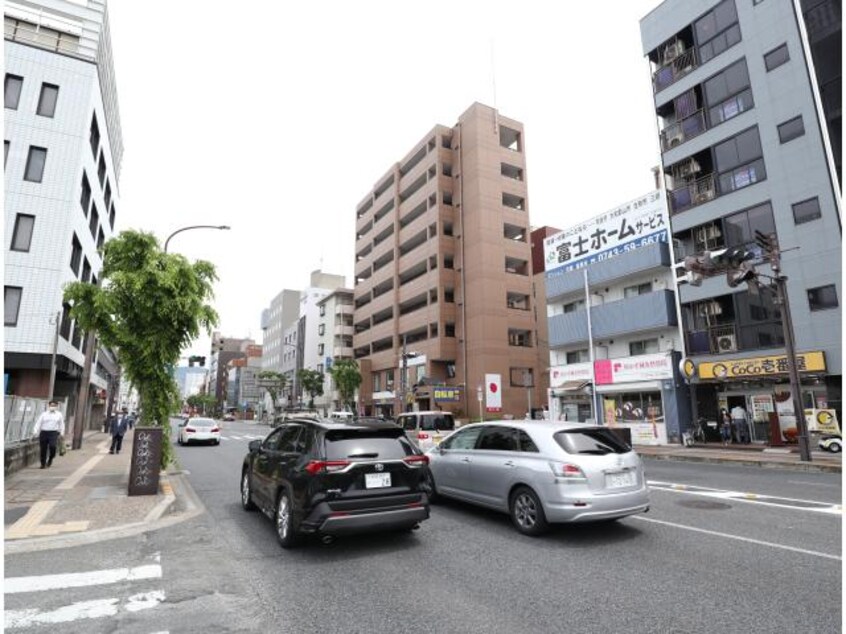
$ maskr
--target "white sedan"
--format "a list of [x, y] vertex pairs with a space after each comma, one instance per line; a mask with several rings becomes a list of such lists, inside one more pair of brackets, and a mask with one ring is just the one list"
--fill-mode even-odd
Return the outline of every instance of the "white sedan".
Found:
[[177, 441], [179, 445], [186, 445], [192, 442], [213, 443], [211, 444], [220, 445], [220, 425], [212, 418], [192, 417], [185, 421], [180, 423]]

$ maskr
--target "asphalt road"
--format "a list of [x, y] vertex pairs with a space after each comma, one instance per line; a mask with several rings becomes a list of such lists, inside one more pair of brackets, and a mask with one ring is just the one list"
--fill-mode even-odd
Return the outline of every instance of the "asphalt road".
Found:
[[[206, 512], [195, 519], [136, 538], [63, 551], [6, 557], [6, 577], [148, 565], [159, 558], [161, 577], [95, 588], [65, 588], [49, 599], [56, 606], [117, 593], [120, 608], [116, 617], [65, 623], [60, 630], [67, 632], [441, 632], [736, 632], [841, 632], [842, 608], [841, 514], [830, 506], [841, 502], [841, 480], [839, 474], [812, 474], [683, 462], [647, 461], [647, 478], [654, 483], [651, 513], [607, 525], [562, 527], [537, 540], [516, 534], [506, 516], [449, 502], [432, 507], [432, 517], [413, 535], [379, 534], [345, 538], [328, 547], [313, 540], [293, 552], [278, 548], [270, 519], [240, 509], [238, 477], [249, 439], [263, 436], [269, 428], [247, 423], [225, 423], [221, 446], [178, 447], [177, 456]], [[23, 610], [43, 593], [6, 594], [6, 610]], [[127, 610], [127, 596], [143, 604], [162, 600], [146, 609]], [[22, 631], [55, 631], [55, 626]], [[135, 596], [160, 590], [162, 595]], [[683, 486], [699, 487], [695, 494]]]

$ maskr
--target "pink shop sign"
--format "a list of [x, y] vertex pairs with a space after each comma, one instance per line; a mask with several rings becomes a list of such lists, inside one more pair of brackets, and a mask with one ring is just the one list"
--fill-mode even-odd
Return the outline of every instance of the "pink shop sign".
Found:
[[596, 361], [594, 366], [597, 385], [603, 385], [671, 378], [673, 374], [672, 360], [670, 355], [664, 354], [657, 354]]

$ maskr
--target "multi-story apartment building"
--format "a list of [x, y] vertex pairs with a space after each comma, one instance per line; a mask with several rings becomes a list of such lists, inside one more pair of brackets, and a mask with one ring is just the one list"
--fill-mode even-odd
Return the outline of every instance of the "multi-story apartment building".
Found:
[[334, 362], [353, 359], [354, 307], [354, 295], [352, 289], [338, 288], [318, 302], [318, 339], [317, 350], [318, 358], [322, 359], [322, 370], [326, 373], [324, 384], [324, 395], [315, 401], [317, 405], [328, 410], [343, 408], [331, 377], [328, 372]]
[[[48, 397], [52, 352], [56, 352], [55, 396], [71, 400], [67, 411], [73, 413], [84, 363], [85, 335], [69, 316], [69, 306], [63, 304], [63, 286], [74, 281], [96, 282], [102, 265], [100, 248], [114, 234], [119, 198], [119, 180], [123, 147], [106, 3], [53, 0], [49, 2], [4, 2], [5, 100], [4, 166], [5, 174], [5, 224], [4, 359], [6, 392], [39, 397]], [[90, 404], [102, 401], [101, 391], [117, 384], [111, 378], [117, 371], [111, 355], [99, 354], [92, 364]]]
[[263, 333], [263, 346], [262, 369], [270, 371], [283, 372], [283, 354], [284, 350], [283, 339], [285, 329], [297, 320], [299, 315], [300, 290], [285, 289], [272, 299], [269, 307], [262, 312], [261, 321], [261, 326]]
[[211, 351], [209, 357], [209, 386], [208, 393], [215, 395], [218, 408], [230, 405], [232, 400], [229, 388], [228, 364], [232, 359], [247, 358], [247, 347], [256, 344], [252, 339], [242, 339], [226, 337], [216, 330], [212, 335], [211, 344]]
[[523, 125], [478, 102], [461, 115], [453, 128], [437, 124], [401, 161], [395, 163], [356, 207], [354, 353], [362, 369], [361, 408], [366, 412], [397, 413], [408, 408], [431, 409], [442, 407], [467, 416], [478, 416], [477, 390], [484, 399], [485, 416], [524, 416], [528, 407], [526, 383], [534, 386], [532, 403], [539, 404], [541, 396], [537, 387], [536, 321], [533, 309], [529, 211], [526, 184], [525, 141]]
[[177, 384], [181, 398], [184, 400], [193, 395], [199, 394], [207, 380], [208, 370], [203, 367], [194, 367], [183, 366], [175, 368], [174, 377]]
[[235, 408], [244, 419], [252, 419], [256, 411], [261, 409], [264, 395], [264, 390], [258, 385], [258, 375], [262, 370], [262, 346], [258, 345], [248, 344], [243, 346], [244, 356], [230, 360], [227, 365], [227, 395], [226, 404], [227, 408]]
[[[801, 401], [805, 407], [834, 408], [840, 413], [842, 360], [841, 311], [841, 216], [834, 162], [828, 151], [829, 133], [810, 61], [806, 29], [797, 3], [787, 0], [666, 0], [641, 21], [643, 50], [651, 65], [662, 165], [666, 183], [675, 258], [742, 245], [764, 254], [755, 244], [756, 232], [775, 233], [782, 252], [781, 269], [788, 279], [787, 292], [793, 320], [802, 387]], [[769, 413], [792, 410], [782, 327], [782, 311], [769, 290], [728, 285], [725, 276], [715, 276], [696, 286], [681, 282], [678, 292], [686, 352], [693, 362], [691, 366], [693, 416], [716, 420], [719, 409], [743, 406], [754, 420], [753, 439], [769, 439]], [[759, 272], [771, 275], [770, 267], [759, 258]]]
[[602, 424], [628, 428], [635, 444], [661, 444], [680, 439], [690, 420], [688, 391], [677, 370], [681, 354], [681, 335], [678, 324], [665, 197], [660, 189], [545, 239], [546, 298], [549, 322], [550, 412], [551, 418], [578, 421], [594, 420]]

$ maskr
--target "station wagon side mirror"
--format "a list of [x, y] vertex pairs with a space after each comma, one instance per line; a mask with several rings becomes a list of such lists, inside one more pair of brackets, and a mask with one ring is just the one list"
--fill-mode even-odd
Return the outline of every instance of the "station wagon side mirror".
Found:
[[260, 449], [262, 441], [260, 440], [251, 440], [248, 446], [250, 452], [252, 453], [256, 452]]

